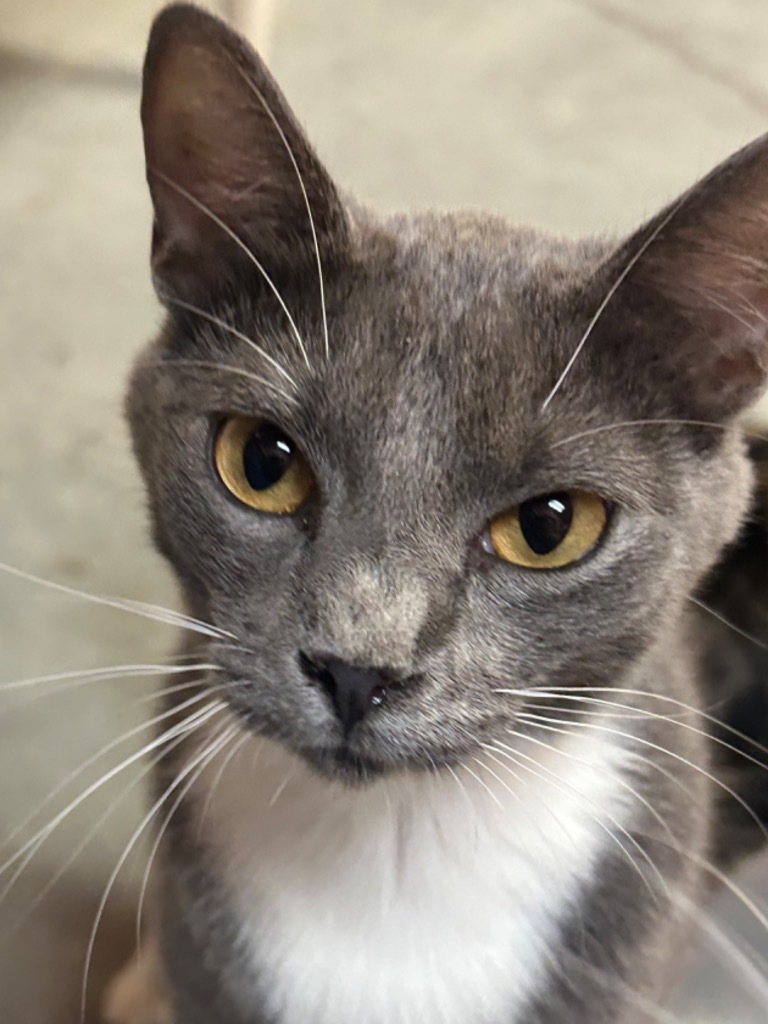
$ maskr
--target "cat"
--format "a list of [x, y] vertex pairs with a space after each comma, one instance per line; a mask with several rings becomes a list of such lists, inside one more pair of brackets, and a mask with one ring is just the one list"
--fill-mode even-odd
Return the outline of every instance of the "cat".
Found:
[[763, 391], [768, 375], [768, 136], [743, 149], [628, 239], [563, 240], [480, 213], [375, 214], [335, 186], [258, 55], [224, 23], [194, 7], [175, 4], [156, 17], [146, 55], [142, 109], [148, 181], [154, 207], [151, 267], [167, 323], [135, 364], [126, 411], [146, 486], [155, 544], [174, 569], [197, 630], [181, 649], [216, 666], [172, 687], [162, 700], [173, 730], [155, 774], [152, 932], [107, 996], [105, 1018], [123, 1024], [632, 1024], [668, 1020], [660, 1009], [707, 894], [744, 855], [760, 847], [768, 805], [759, 795], [765, 733], [765, 637], [766, 500], [754, 485], [767, 445], [747, 446], [739, 419]]

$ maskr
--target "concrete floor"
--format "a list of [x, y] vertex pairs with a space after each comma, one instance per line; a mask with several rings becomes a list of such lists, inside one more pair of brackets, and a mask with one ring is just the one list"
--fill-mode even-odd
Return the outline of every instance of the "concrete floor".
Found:
[[[418, 0], [277, 0], [264, 11], [272, 67], [338, 179], [380, 205], [481, 205], [569, 233], [628, 229], [732, 150], [768, 126], [768, 19], [763, 0], [647, 0]], [[0, 560], [62, 584], [159, 603], [174, 603], [172, 582], [148, 543], [140, 490], [119, 412], [123, 381], [132, 357], [160, 320], [146, 270], [150, 212], [144, 186], [137, 113], [139, 63], [153, 0], [48, 0], [26, 5], [0, 1], [0, 288]], [[85, 944], [103, 886], [140, 815], [141, 793], [128, 772], [91, 798], [44, 842], [4, 899], [0, 874], [0, 1023], [5, 1024], [76, 1024]], [[75, 682], [0, 691], [0, 838], [20, 829], [0, 857], [12, 852], [111, 763], [137, 749], [142, 736], [131, 737], [41, 807], [48, 793], [84, 760], [146, 717], [150, 676], [108, 682]], [[0, 681], [123, 663], [157, 663], [170, 649], [173, 631], [127, 614], [105, 610], [0, 572]], [[678, 1003], [682, 1021], [765, 1023], [740, 984], [702, 957]], [[140, 851], [120, 878], [96, 945], [91, 994], [128, 946]], [[755, 865], [745, 884], [765, 890], [763, 865]], [[114, 807], [83, 851], [67, 863], [103, 815]], [[740, 923], [733, 905], [722, 912]]]

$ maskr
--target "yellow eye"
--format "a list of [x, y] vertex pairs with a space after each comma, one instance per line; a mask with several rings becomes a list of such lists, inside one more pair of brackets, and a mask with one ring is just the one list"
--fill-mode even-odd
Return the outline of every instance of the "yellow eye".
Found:
[[489, 537], [494, 553], [506, 561], [529, 568], [545, 569], [561, 567], [578, 561], [593, 549], [602, 537], [608, 522], [608, 506], [605, 500], [594, 493], [575, 490], [540, 496], [527, 501], [498, 517], [490, 524]]
[[249, 507], [267, 513], [283, 515], [291, 514], [299, 508], [314, 489], [315, 483], [313, 475], [306, 461], [292, 440], [273, 424], [244, 416], [234, 416], [223, 423], [215, 440], [215, 461], [218, 473], [223, 483], [234, 496]]

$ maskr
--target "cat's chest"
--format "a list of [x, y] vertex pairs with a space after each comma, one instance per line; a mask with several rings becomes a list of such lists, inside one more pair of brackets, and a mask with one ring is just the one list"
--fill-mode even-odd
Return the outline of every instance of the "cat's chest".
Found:
[[238, 918], [239, 934], [270, 1018], [290, 1024], [517, 1024], [525, 1004], [544, 982], [562, 920], [572, 913], [607, 843], [604, 817], [626, 818], [620, 778], [622, 755], [610, 742], [574, 739], [569, 759], [550, 757], [537, 776], [516, 767], [517, 780], [498, 763], [443, 777], [414, 776], [356, 791], [328, 787], [276, 747], [263, 751], [254, 773], [248, 756], [221, 778], [203, 824]]

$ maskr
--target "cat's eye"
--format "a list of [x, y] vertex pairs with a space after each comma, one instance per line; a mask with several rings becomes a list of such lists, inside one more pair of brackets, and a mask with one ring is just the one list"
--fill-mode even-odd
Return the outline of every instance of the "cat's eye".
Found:
[[274, 424], [245, 416], [233, 416], [222, 423], [215, 439], [215, 463], [221, 481], [232, 494], [247, 506], [262, 512], [278, 515], [293, 514], [311, 494], [315, 486], [314, 476], [306, 460], [292, 440]]
[[487, 538], [491, 551], [505, 561], [528, 568], [543, 569], [558, 568], [574, 563], [587, 555], [601, 539], [608, 523], [609, 506], [603, 498], [591, 492], [572, 490], [539, 496], [524, 502], [493, 520], [488, 531]]

